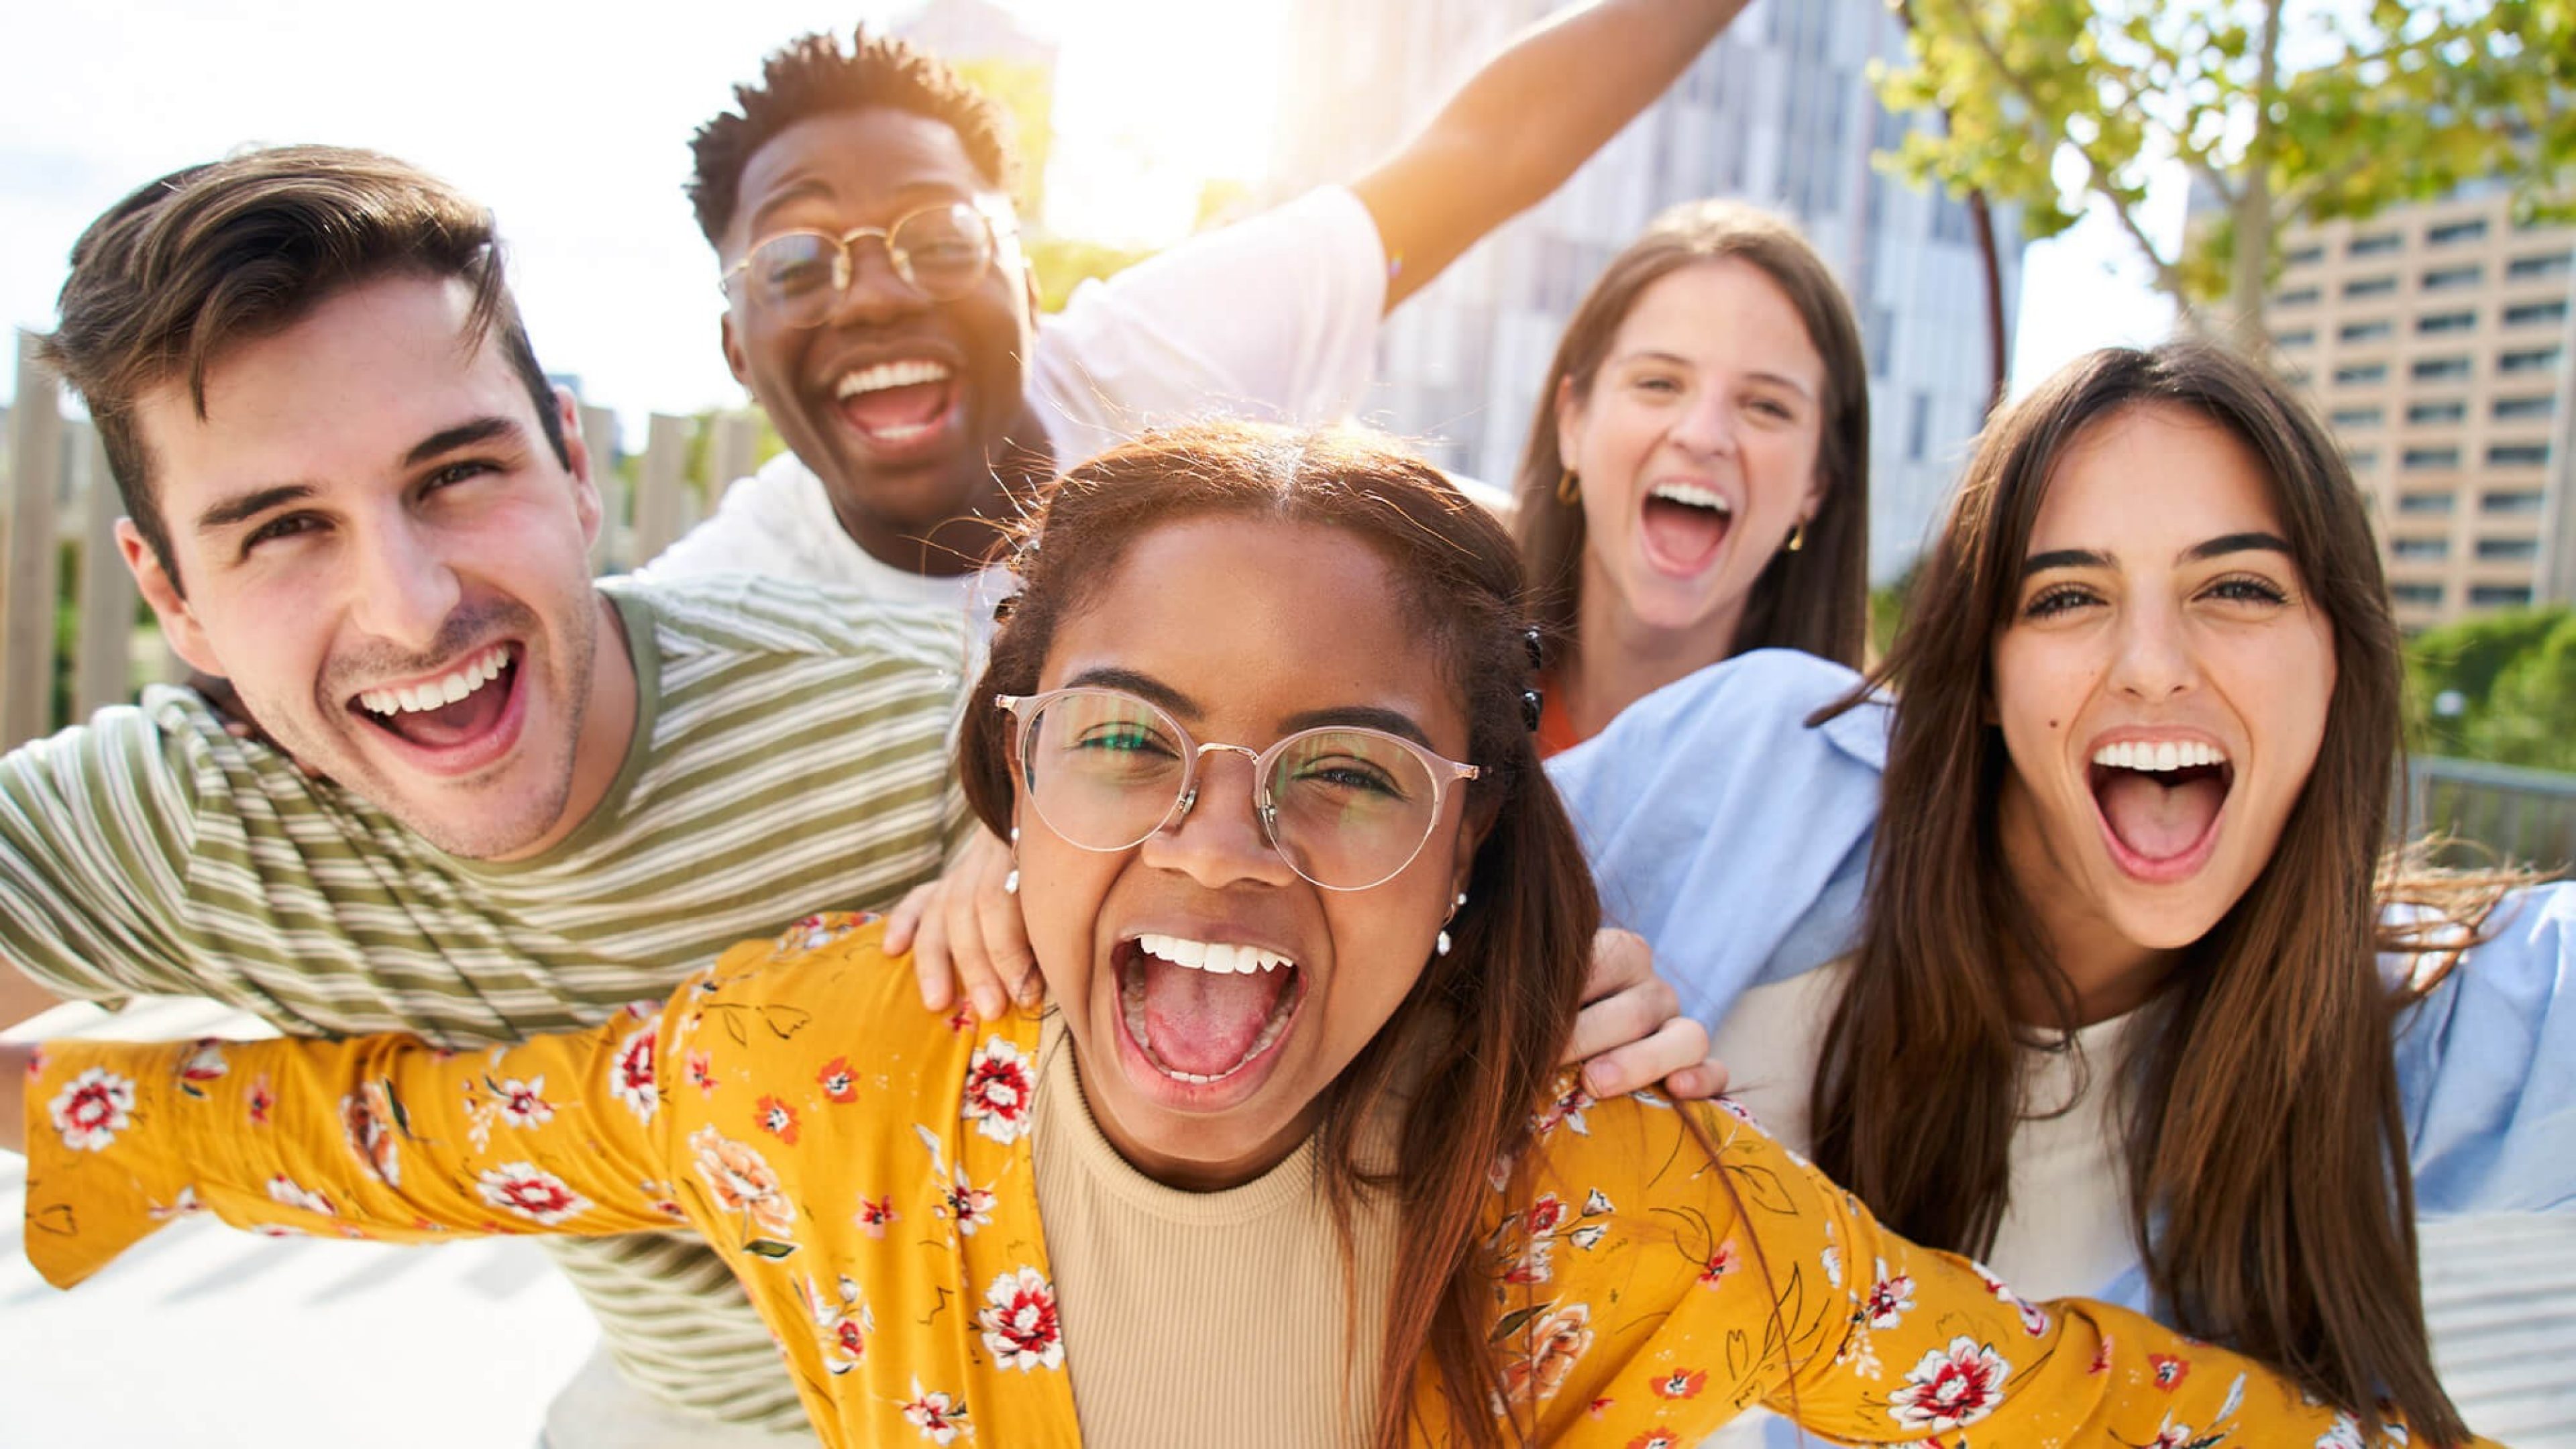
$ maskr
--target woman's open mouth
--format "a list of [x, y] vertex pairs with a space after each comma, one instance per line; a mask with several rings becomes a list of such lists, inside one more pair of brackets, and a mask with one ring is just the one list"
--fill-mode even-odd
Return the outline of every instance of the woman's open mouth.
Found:
[[1307, 993], [1303, 974], [1291, 957], [1254, 945], [1202, 941], [1148, 932], [1120, 942], [1112, 953], [1124, 1038], [1144, 1067], [1194, 1096], [1211, 1087], [1252, 1086], [1289, 1032]]
[[2157, 741], [2134, 740], [2104, 745], [2095, 751], [2088, 769], [2088, 781], [2114, 862], [2126, 873], [2148, 883], [2170, 883], [2194, 875], [2214, 850], [2225, 805], [2234, 781], [2234, 766], [2221, 748], [2205, 741], [2173, 739]]
[[1715, 558], [1734, 524], [1734, 506], [1716, 490], [1686, 483], [1665, 483], [1652, 488], [1641, 506], [1640, 541], [1648, 562], [1660, 571], [1678, 577], [1691, 577], [1706, 569]]

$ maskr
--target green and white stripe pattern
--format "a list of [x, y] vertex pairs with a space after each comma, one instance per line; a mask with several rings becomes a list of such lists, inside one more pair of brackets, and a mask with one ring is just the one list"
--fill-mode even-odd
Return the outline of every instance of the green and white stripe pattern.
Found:
[[[164, 688], [0, 759], [0, 953], [63, 996], [112, 1002], [129, 994], [209, 996], [306, 1035], [406, 1030], [457, 1048], [590, 1024], [627, 1002], [658, 998], [724, 948], [818, 910], [879, 906], [934, 874], [965, 816], [948, 757], [967, 645], [957, 618], [826, 587], [724, 575], [669, 583], [602, 582], [623, 618], [640, 686], [636, 739], [609, 796], [580, 831], [541, 858], [498, 865], [449, 857], [344, 789], [309, 779], [275, 750], [234, 740], [193, 692]], [[771, 1339], [716, 1258], [693, 1237], [639, 1236], [553, 1243], [629, 1374], [674, 1402], [731, 1422], [797, 1426], [804, 1418]]]

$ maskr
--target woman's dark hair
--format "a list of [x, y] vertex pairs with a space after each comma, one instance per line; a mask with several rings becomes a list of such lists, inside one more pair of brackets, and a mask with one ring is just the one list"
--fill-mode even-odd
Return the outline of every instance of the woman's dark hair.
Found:
[[[2134, 408], [2178, 409], [2222, 427], [2258, 459], [2307, 596], [2331, 625], [2336, 675], [2318, 755], [2268, 864], [2228, 914], [2183, 956], [2155, 1004], [2156, 1029], [2120, 1076], [2133, 1223], [2153, 1290], [2187, 1332], [2231, 1342], [2367, 1421], [2383, 1400], [2403, 1411], [2425, 1443], [2458, 1443], [2467, 1432], [2434, 1371], [2420, 1299], [2411, 1178], [2391, 1042], [2394, 1012], [2423, 986], [2392, 994], [2381, 973], [2380, 893], [2466, 903], [2479, 892], [2379, 879], [2400, 740], [2401, 653], [2369, 520], [2338, 448], [2306, 407], [2262, 369], [2210, 346], [2102, 350], [2067, 366], [1989, 426], [1915, 587], [1903, 632], [1870, 683], [1897, 698], [1863, 941], [1825, 1041], [1811, 1100], [1818, 1164], [1907, 1237], [1972, 1255], [1991, 1248], [2007, 1205], [2008, 1149], [2019, 1122], [2029, 1026], [2072, 1035], [2078, 1006], [2003, 858], [1996, 808], [2012, 766], [1989, 712], [1994, 641], [2012, 622], [2034, 522], [2057, 470], [2087, 432]], [[2017, 1023], [2014, 1002], [2052, 1002], [2055, 1021]]]
[[[1488, 1171], [1529, 1142], [1531, 1108], [1549, 1089], [1577, 1010], [1599, 912], [1591, 876], [1568, 816], [1540, 770], [1522, 704], [1531, 679], [1525, 595], [1512, 543], [1498, 522], [1429, 467], [1365, 432], [1305, 432], [1239, 423], [1207, 424], [1149, 435], [1092, 459], [1054, 484], [1011, 561], [1021, 590], [996, 633], [987, 670], [969, 700], [958, 753], [969, 803], [996, 834], [1008, 831], [1013, 812], [1012, 718], [994, 703], [997, 694], [1033, 694], [1060, 622], [1088, 606], [1139, 538], [1175, 522], [1227, 515], [1340, 529], [1385, 558], [1470, 725], [1467, 819], [1491, 823], [1472, 868], [1467, 903], [1448, 927], [1456, 948], [1433, 958], [1403, 1005], [1330, 1090], [1320, 1136], [1322, 1185], [1346, 1234], [1363, 1191], [1393, 1193], [1401, 1245], [1377, 1379], [1380, 1397], [1373, 1438], [1384, 1449], [1406, 1443], [1417, 1366], [1428, 1354], [1457, 1427], [1480, 1447], [1534, 1432], [1496, 1419], [1487, 1404], [1500, 1372], [1484, 1331], [1492, 1290], [1473, 1263], [1470, 1237], [1491, 1194]], [[1375, 1174], [1362, 1166], [1362, 1128], [1402, 1082], [1409, 1096], [1394, 1170]]]
[[1558, 496], [1562, 472], [1557, 404], [1561, 389], [1586, 399], [1614, 339], [1641, 295], [1659, 279], [1691, 266], [1735, 257], [1759, 268], [1787, 295], [1826, 368], [1818, 472], [1824, 485], [1802, 549], [1777, 553], [1752, 587], [1731, 652], [1788, 647], [1858, 668], [1863, 661], [1867, 629], [1867, 529], [1869, 509], [1869, 404], [1866, 356], [1847, 299], [1825, 263], [1792, 224], [1765, 211], [1732, 201], [1702, 201], [1668, 209], [1602, 272], [1569, 321], [1545, 378], [1514, 485], [1516, 529], [1529, 579], [1538, 590], [1553, 670], [1578, 649], [1579, 592], [1586, 531], [1582, 507]]

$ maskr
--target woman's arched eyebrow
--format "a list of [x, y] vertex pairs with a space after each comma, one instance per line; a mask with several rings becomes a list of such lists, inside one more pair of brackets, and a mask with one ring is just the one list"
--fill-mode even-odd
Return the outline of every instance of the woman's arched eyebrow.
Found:
[[2277, 535], [2261, 531], [2246, 531], [2216, 537], [2194, 546], [2178, 557], [2178, 563], [2202, 562], [2231, 553], [2247, 551], [2272, 551], [2288, 556], [2293, 552], [2288, 542]]
[[1143, 698], [1186, 720], [1200, 718], [1203, 710], [1196, 700], [1152, 676], [1133, 670], [1111, 666], [1099, 666], [1083, 671], [1067, 681], [1065, 687], [1090, 687], [1122, 690]]
[[2098, 568], [2107, 569], [2116, 567], [2116, 557], [2104, 552], [2082, 549], [2062, 549], [2033, 554], [2026, 557], [2020, 569], [2021, 578], [2026, 579], [2035, 574], [2053, 569], [2074, 568]]

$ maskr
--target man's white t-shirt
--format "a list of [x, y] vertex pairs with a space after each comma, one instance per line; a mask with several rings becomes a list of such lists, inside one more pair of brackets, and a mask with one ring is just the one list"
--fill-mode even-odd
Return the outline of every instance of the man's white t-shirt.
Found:
[[[1027, 398], [1043, 425], [1060, 470], [1152, 428], [1216, 416], [1312, 424], [1347, 416], [1367, 384], [1386, 293], [1386, 263], [1374, 219], [1353, 191], [1337, 186], [1318, 189], [1274, 210], [1190, 239], [1115, 276], [1081, 284], [1062, 313], [1041, 319], [1027, 370]], [[875, 597], [971, 610], [989, 627], [989, 601], [981, 575], [927, 576], [874, 559], [844, 531], [818, 477], [790, 451], [729, 487], [716, 512], [641, 571], [663, 577], [740, 571], [864, 589]]]

